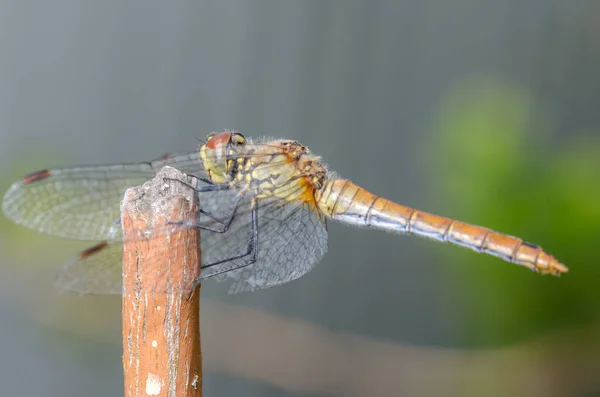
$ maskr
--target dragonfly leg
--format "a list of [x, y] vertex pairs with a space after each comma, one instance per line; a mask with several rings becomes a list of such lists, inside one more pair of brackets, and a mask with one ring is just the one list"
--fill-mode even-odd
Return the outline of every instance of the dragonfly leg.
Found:
[[215, 184], [207, 179], [203, 178], [195, 178], [207, 183], [208, 184], [196, 187], [187, 182], [183, 181], [179, 179], [169, 178], [163, 178], [164, 181], [175, 181], [179, 182], [200, 193], [205, 192], [209, 192], [227, 190], [231, 187], [228, 183], [222, 184]]
[[227, 223], [227, 220], [223, 220], [219, 219], [215, 216], [209, 212], [204, 210], [201, 208], [200, 207], [199, 212], [203, 215], [204, 215], [214, 221], [223, 225]]
[[210, 179], [202, 177], [199, 177], [193, 174], [187, 174], [188, 176], [201, 181], [209, 185], [215, 184]]
[[242, 197], [243, 196], [237, 196], [235, 201], [233, 210], [231, 214], [227, 219], [223, 220], [216, 219], [213, 215], [204, 210], [200, 209], [200, 213], [206, 215], [215, 221], [222, 225], [222, 227], [213, 227], [201, 225], [197, 223], [188, 221], [170, 221], [166, 224], [182, 226], [189, 228], [197, 228], [201, 230], [205, 230], [218, 233], [224, 233], [228, 230], [232, 223], [235, 217], [237, 211], [238, 205]]
[[[244, 253], [206, 265], [202, 265], [201, 269], [207, 269], [225, 263], [251, 256], [246, 262], [218, 272], [212, 273], [207, 276], [201, 276], [202, 278], [211, 277], [226, 272], [239, 269], [251, 265], [256, 261], [258, 252], [258, 206], [253, 202], [252, 212], [251, 233], [251, 237], [248, 243], [247, 249]], [[194, 281], [200, 281], [200, 278]]]
[[[230, 184], [213, 184], [210, 180], [203, 178], [196, 178], [211, 184], [200, 186], [196, 188], [186, 183], [186, 184], [200, 193], [202, 192], [219, 191], [226, 190], [230, 188]], [[211, 230], [218, 232], [224, 232], [227, 230], [233, 219], [233, 214], [229, 219], [224, 221], [219, 219], [209, 212], [204, 210], [200, 208], [199, 212], [204, 215], [208, 217], [214, 221], [223, 225], [223, 231], [215, 230]], [[210, 230], [209, 228], [205, 230]]]
[[201, 266], [201, 269], [209, 269], [222, 264], [251, 256], [243, 262], [228, 268], [209, 273], [208, 275], [201, 275], [194, 280], [188, 299], [189, 299], [197, 286], [200, 285], [202, 279], [212, 277], [227, 272], [244, 268], [249, 266], [256, 262], [258, 253], [258, 207], [253, 199], [252, 208], [251, 235], [246, 252], [242, 254]]
[[[233, 215], [226, 220], [219, 219], [213, 215], [211, 213], [200, 208], [199, 212], [214, 221], [223, 225], [223, 229], [212, 228], [198, 225], [192, 222], [168, 222], [168, 224], [179, 225], [190, 227], [197, 227], [200, 229], [223, 233], [228, 229], [233, 219]], [[182, 180], [170, 178], [164, 178], [165, 181], [177, 181], [200, 193], [205, 192], [210, 192], [226, 190], [230, 188], [230, 184], [215, 184], [208, 179], [189, 175], [208, 184], [196, 187]]]

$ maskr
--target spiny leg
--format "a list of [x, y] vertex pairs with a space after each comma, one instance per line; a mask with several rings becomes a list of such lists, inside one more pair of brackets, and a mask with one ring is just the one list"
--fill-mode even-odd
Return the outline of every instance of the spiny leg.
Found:
[[206, 185], [196, 187], [189, 183], [185, 181], [179, 179], [173, 178], [163, 178], [164, 181], [176, 181], [185, 185], [194, 190], [198, 192], [206, 192], [226, 190], [230, 189], [231, 185], [226, 183], [222, 184], [216, 184], [206, 178], [202, 178], [194, 177], [195, 178], [206, 183]]
[[[199, 212], [214, 221], [221, 224], [222, 229], [199, 225], [193, 222], [185, 221], [169, 221], [168, 224], [200, 229], [219, 233], [223, 233], [227, 231], [234, 219], [241, 196], [237, 196], [234, 205], [234, 209], [229, 217], [225, 220], [219, 219], [213, 215], [211, 213], [200, 208]], [[182, 180], [169, 178], [163, 178], [166, 180], [177, 181], [189, 187], [199, 193], [228, 190], [232, 187], [228, 184], [215, 184], [208, 179], [191, 176], [208, 184], [196, 187]]]
[[[200, 269], [207, 269], [225, 263], [251, 256], [248, 260], [243, 263], [211, 274], [207, 277], [215, 276], [227, 272], [247, 267], [256, 262], [258, 253], [258, 206], [256, 198], [253, 198], [251, 204], [251, 235], [246, 252], [242, 254], [225, 259], [206, 265], [202, 265]], [[219, 233], [225, 233], [229, 228], [235, 216], [242, 194], [236, 196], [232, 214], [225, 222], [218, 220], [207, 212], [202, 210], [200, 212], [223, 224], [223, 229], [217, 229], [204, 226], [189, 222], [180, 221], [176, 222], [168, 222], [168, 224], [179, 225], [186, 227], [191, 227]], [[196, 187], [184, 181], [176, 180], [199, 192], [206, 192], [228, 190], [232, 186], [228, 184], [215, 184], [208, 179], [195, 177], [197, 176], [191, 176], [208, 184], [207, 185]], [[203, 277], [200, 276], [193, 280], [193, 285], [190, 294], [190, 298], [197, 285], [199, 285]]]
[[222, 226], [221, 228], [206, 226], [201, 225], [194, 222], [186, 221], [168, 221], [167, 224], [172, 225], [182, 226], [188, 228], [197, 228], [201, 230], [205, 230], [218, 233], [224, 233], [228, 230], [232, 223], [236, 215], [237, 210], [242, 197], [241, 195], [237, 195], [234, 202], [234, 207], [229, 217], [225, 220], [221, 220], [217, 219], [209, 213], [205, 211], [200, 210], [200, 212], [206, 215], [215, 221], [221, 224]]
[[252, 201], [252, 206], [251, 233], [251, 237], [248, 243], [247, 249], [245, 253], [225, 259], [214, 262], [206, 265], [202, 265], [200, 269], [208, 269], [212, 267], [239, 259], [242, 259], [251, 256], [244, 263], [237, 264], [232, 267], [215, 272], [205, 277], [201, 275], [194, 280], [193, 285], [193, 289], [200, 284], [202, 278], [212, 277], [223, 273], [247, 267], [256, 262], [258, 253], [258, 243], [259, 239], [258, 228], [258, 206], [255, 198]]
[[202, 177], [196, 176], [198, 175], [191, 174], [187, 174], [188, 176], [201, 181], [209, 185], [215, 184], [210, 179]]

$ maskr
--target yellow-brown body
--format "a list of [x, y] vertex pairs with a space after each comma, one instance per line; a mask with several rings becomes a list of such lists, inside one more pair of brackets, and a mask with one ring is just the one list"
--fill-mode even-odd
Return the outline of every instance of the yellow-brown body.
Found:
[[[390, 232], [413, 234], [455, 244], [483, 253], [491, 254], [507, 261], [527, 267], [535, 271], [558, 275], [569, 270], [540, 247], [526, 242], [519, 238], [500, 233], [490, 229], [427, 213], [398, 204], [373, 194], [346, 179], [337, 179], [333, 173], [329, 173], [325, 165], [304, 146], [295, 141], [277, 140], [256, 144], [237, 138], [232, 147], [230, 134], [221, 133], [210, 139], [203, 147], [201, 154], [209, 175], [215, 175], [217, 170], [223, 173], [223, 177], [215, 178], [216, 182], [227, 181], [225, 174], [229, 176], [229, 182], [242, 192], [253, 192], [255, 199], [276, 198], [285, 201], [300, 201], [310, 206], [323, 217], [354, 225], [370, 227]], [[221, 162], [226, 159], [226, 165]]]

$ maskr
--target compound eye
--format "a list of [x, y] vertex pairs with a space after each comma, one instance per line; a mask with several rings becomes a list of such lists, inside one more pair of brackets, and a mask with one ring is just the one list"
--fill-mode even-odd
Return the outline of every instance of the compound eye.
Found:
[[209, 141], [214, 138], [217, 134], [220, 134], [220, 132], [214, 131], [210, 133], [209, 133], [206, 138], [207, 141]]
[[224, 147], [230, 142], [231, 138], [231, 133], [226, 131], [224, 132], [213, 132], [207, 136], [207, 140], [206, 147], [209, 149], [216, 149], [220, 147]]
[[245, 138], [242, 134], [235, 132], [231, 134], [230, 141], [233, 146], [237, 146], [244, 145], [246, 142]]

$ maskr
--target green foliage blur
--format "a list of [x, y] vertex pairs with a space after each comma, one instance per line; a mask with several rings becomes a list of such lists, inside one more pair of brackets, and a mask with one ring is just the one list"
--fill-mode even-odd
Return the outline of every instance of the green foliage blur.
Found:
[[[539, 275], [491, 256], [474, 253], [468, 250], [445, 247], [438, 248], [444, 282], [451, 285], [454, 306], [463, 309], [456, 343], [466, 347], [490, 346], [516, 342], [571, 325], [591, 324], [600, 320], [600, 195], [600, 140], [589, 141], [591, 134], [576, 134], [572, 131], [562, 131], [560, 145], [552, 126], [552, 120], [530, 94], [524, 89], [489, 78], [476, 78], [464, 82], [448, 94], [435, 121], [434, 138], [426, 148], [425, 154], [432, 178], [434, 207], [444, 210], [444, 215], [520, 237], [529, 242], [540, 245], [569, 268], [569, 273], [559, 278]], [[578, 140], [577, 135], [587, 135], [586, 141]]]

